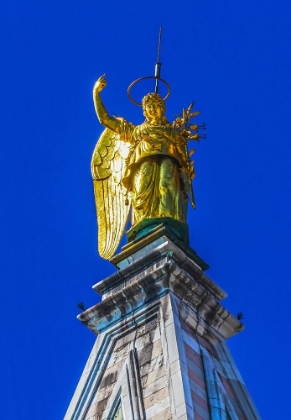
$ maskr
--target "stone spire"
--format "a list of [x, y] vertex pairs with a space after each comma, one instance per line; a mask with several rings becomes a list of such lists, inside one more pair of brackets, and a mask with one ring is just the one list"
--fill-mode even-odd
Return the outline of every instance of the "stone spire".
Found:
[[110, 260], [118, 268], [114, 274], [96, 284], [93, 289], [102, 295], [102, 301], [80, 315], [79, 319], [98, 336], [65, 416], [65, 420], [104, 420], [115, 419], [138, 420], [194, 420], [260, 420], [259, 415], [229, 351], [226, 340], [242, 330], [244, 325], [219, 303], [227, 294], [204, 273], [208, 265], [163, 222], [140, 239], [135, 239], [123, 248], [121, 253]]

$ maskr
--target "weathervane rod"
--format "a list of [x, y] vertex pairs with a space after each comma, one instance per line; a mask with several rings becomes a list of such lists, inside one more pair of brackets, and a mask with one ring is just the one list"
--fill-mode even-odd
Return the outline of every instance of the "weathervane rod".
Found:
[[158, 93], [158, 85], [160, 77], [161, 69], [160, 54], [161, 45], [162, 33], [162, 24], [160, 27], [159, 33], [158, 50], [157, 62], [155, 64], [155, 79], [156, 77], [155, 86], [155, 93]]

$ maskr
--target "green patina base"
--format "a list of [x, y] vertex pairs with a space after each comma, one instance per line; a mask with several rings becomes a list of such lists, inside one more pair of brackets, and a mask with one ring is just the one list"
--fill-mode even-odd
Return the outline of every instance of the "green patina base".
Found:
[[186, 244], [189, 245], [189, 230], [188, 225], [184, 223], [169, 217], [161, 218], [146, 219], [140, 222], [134, 226], [127, 232], [128, 242], [131, 242], [137, 239], [140, 239], [148, 235], [158, 226], [162, 224], [168, 228], [168, 230], [172, 231], [178, 238]]
[[189, 230], [188, 225], [171, 218], [156, 218], [154, 219], [147, 219], [132, 227], [127, 233], [128, 243], [122, 247], [122, 252], [110, 259], [110, 262], [118, 268], [120, 262], [144, 247], [153, 242], [162, 236], [166, 237], [176, 244], [179, 248], [183, 250], [187, 256], [191, 258], [203, 271], [208, 269], [209, 265], [199, 257], [195, 251], [189, 246]]

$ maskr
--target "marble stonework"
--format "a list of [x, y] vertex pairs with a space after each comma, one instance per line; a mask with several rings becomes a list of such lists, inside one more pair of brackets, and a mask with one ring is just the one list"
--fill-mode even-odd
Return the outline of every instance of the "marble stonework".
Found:
[[227, 347], [226, 340], [242, 330], [244, 325], [220, 304], [227, 294], [201, 270], [207, 266], [189, 247], [183, 246], [163, 227], [156, 230], [152, 237], [129, 245], [117, 256], [111, 260], [118, 269], [116, 273], [96, 284], [93, 289], [102, 295], [102, 301], [79, 315], [79, 320], [98, 336], [65, 416], [65, 420], [101, 420], [117, 418], [128, 420], [148, 419], [205, 420], [217, 419], [230, 420], [260, 420], [259, 415]]

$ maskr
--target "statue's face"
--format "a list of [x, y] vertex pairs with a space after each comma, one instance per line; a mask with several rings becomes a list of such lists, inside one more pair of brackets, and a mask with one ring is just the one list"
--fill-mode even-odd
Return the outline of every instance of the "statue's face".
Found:
[[154, 121], [152, 122], [158, 121], [163, 117], [164, 113], [164, 109], [162, 105], [158, 102], [153, 100], [151, 100], [143, 107], [145, 117], [150, 121]]

